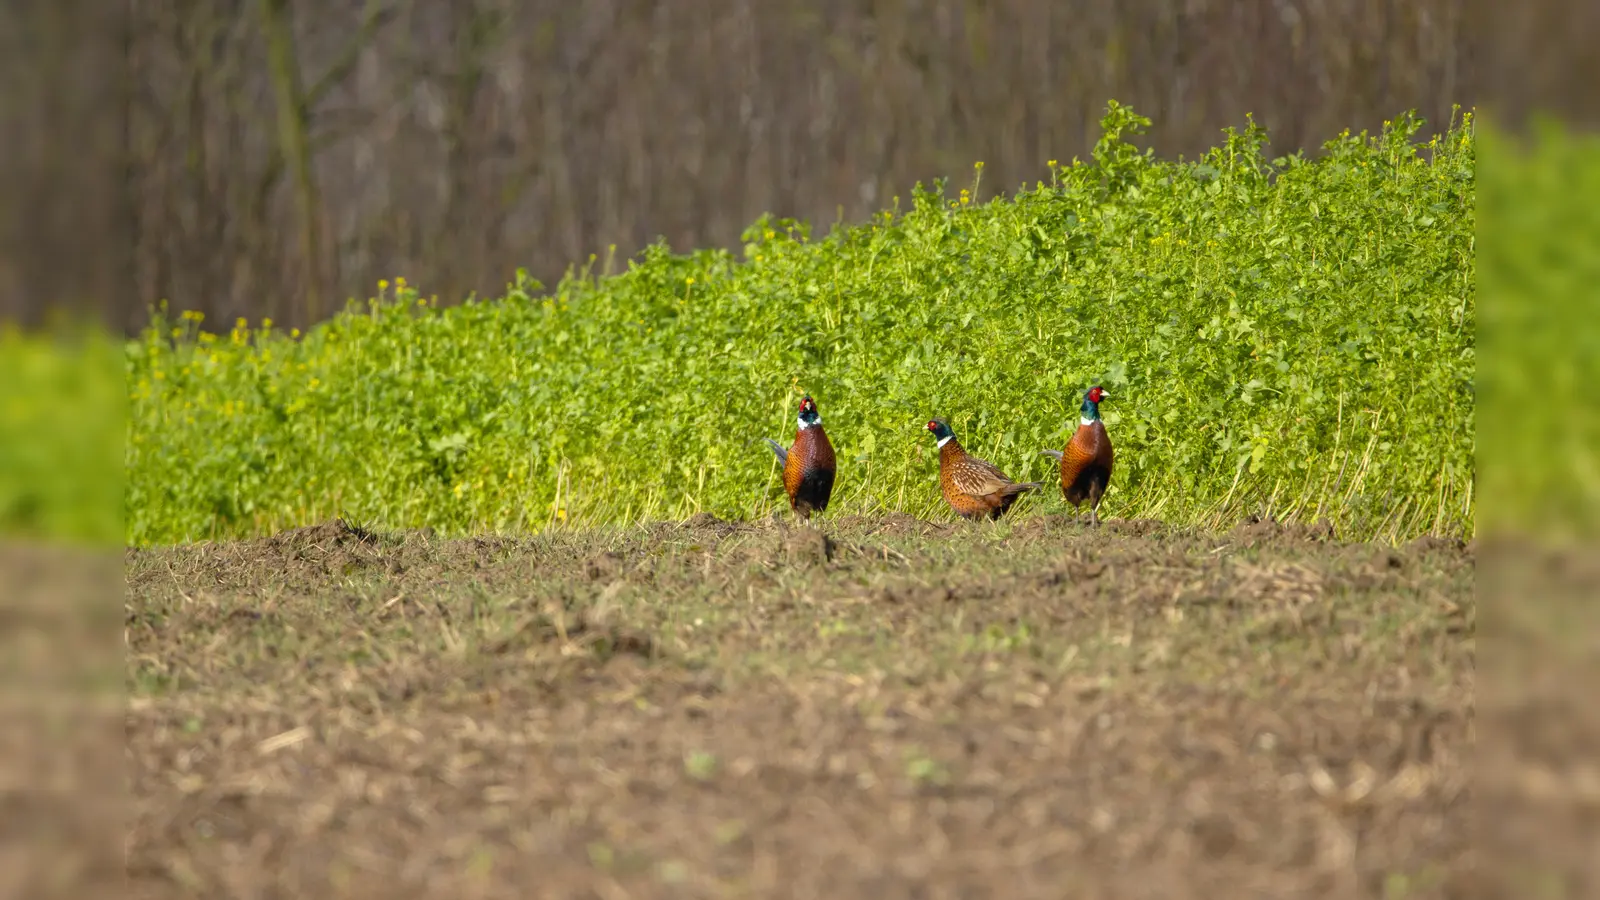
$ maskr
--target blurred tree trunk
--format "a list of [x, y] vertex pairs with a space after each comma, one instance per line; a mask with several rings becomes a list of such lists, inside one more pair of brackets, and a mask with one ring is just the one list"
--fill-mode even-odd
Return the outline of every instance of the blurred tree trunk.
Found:
[[[1261, 5], [1153, 0], [793, 0], [733, 0], [714, 11], [657, 0], [464, 0], [456, 5], [394, 0], [111, 0], [133, 22], [96, 53], [62, 53], [62, 40], [117, 30], [111, 15], [64, 15], [87, 0], [18, 0], [0, 23], [0, 111], [0, 246], [0, 301], [33, 308], [69, 294], [104, 299], [127, 327], [139, 327], [151, 302], [203, 311], [214, 321], [268, 315], [288, 326], [306, 326], [337, 310], [341, 300], [398, 273], [448, 301], [497, 290], [519, 265], [547, 282], [615, 244], [618, 265], [659, 235], [678, 248], [736, 245], [742, 228], [763, 212], [809, 220], [821, 235], [835, 218], [862, 219], [941, 175], [970, 186], [974, 161], [984, 160], [983, 199], [1045, 176], [1045, 161], [1087, 156], [1108, 98], [1129, 103], [1156, 123], [1144, 142], [1166, 155], [1201, 153], [1249, 111], [1272, 132], [1273, 153], [1309, 149], [1345, 128], [1372, 128], [1410, 106], [1444, 128], [1453, 102], [1478, 101], [1494, 62], [1524, 66], [1503, 83], [1511, 106], [1573, 68], [1567, 42], [1595, 27], [1600, 3], [1571, 1], [1496, 17], [1453, 0], [1287, 0]], [[78, 284], [89, 272], [71, 260], [115, 258], [83, 244], [91, 223], [137, 242], [123, 292]], [[90, 195], [86, 147], [118, 130], [116, 177], [93, 202], [63, 201], [63, 189]], [[1527, 61], [1470, 40], [1484, 21], [1495, 21], [1515, 47], [1541, 43], [1551, 51]], [[69, 113], [65, 101], [97, 77], [107, 80], [105, 107]]]
[[313, 322], [323, 314], [322, 289], [324, 269], [320, 263], [321, 238], [319, 229], [320, 207], [309, 137], [309, 118], [295, 49], [291, 15], [288, 0], [260, 0], [262, 24], [268, 47], [268, 63], [278, 110], [278, 140], [282, 157], [287, 163], [292, 175], [300, 219], [300, 245], [306, 273], [304, 279], [302, 321]]
[[125, 239], [114, 245], [112, 263], [119, 291], [107, 300], [114, 304], [125, 296], [142, 305], [118, 304], [123, 307], [107, 309], [108, 318], [123, 328], [140, 324], [131, 313], [143, 310], [142, 304], [147, 298], [136, 296], [142, 284], [139, 260], [143, 224], [138, 195], [138, 160], [135, 112], [138, 102], [136, 85], [143, 74], [138, 55], [140, 40], [136, 20], [129, 8], [133, 0], [118, 4], [117, 35], [120, 52], [114, 56], [117, 91], [116, 143], [117, 189], [113, 195], [116, 205], [113, 229]]
[[[485, 144], [477, 120], [487, 58], [504, 27], [505, 11], [490, 6], [483, 0], [455, 0], [451, 7], [450, 23], [453, 67], [445, 76], [447, 102], [444, 112], [445, 167], [444, 235], [454, 243], [458, 237], [476, 227], [480, 235], [493, 229], [492, 219], [504, 215], [497, 202], [482, 204], [475, 187], [481, 183], [481, 149]], [[470, 291], [474, 270], [482, 265], [481, 251], [490, 249], [475, 242], [462, 241], [447, 250], [438, 274], [442, 286], [464, 295]], [[491, 221], [468, 222], [468, 215], [473, 212]]]

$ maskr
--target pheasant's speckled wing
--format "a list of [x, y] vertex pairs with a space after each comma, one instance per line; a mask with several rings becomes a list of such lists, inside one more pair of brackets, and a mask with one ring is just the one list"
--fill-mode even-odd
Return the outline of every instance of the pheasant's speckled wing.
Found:
[[969, 496], [978, 497], [986, 496], [1004, 488], [1013, 482], [998, 468], [985, 460], [968, 455], [963, 459], [954, 465], [951, 474], [952, 481], [958, 489]]

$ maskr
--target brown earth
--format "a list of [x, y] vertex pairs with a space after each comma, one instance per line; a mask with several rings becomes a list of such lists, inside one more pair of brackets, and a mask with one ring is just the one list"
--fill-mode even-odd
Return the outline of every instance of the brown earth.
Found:
[[1468, 856], [1475, 629], [1474, 548], [1431, 538], [1398, 548], [1337, 542], [1327, 531], [1259, 523], [1216, 536], [1121, 520], [1092, 531], [1055, 516], [974, 526], [892, 516], [826, 522], [820, 532], [778, 522], [728, 523], [708, 517], [623, 531], [441, 541], [425, 534], [376, 535], [337, 522], [248, 542], [127, 553], [129, 897], [819, 897], [1483, 897]]

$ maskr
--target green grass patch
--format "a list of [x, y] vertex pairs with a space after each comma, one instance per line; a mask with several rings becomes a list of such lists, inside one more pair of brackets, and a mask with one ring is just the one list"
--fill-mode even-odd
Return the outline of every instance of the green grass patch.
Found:
[[[1314, 155], [1266, 158], [1267, 134], [1251, 122], [1198, 160], [1163, 161], [1129, 142], [1149, 121], [1113, 102], [1091, 160], [1049, 164], [1049, 180], [978, 203], [982, 165], [958, 194], [940, 182], [870, 220], [813, 240], [805, 223], [765, 216], [746, 231], [742, 250], [676, 254], [658, 243], [614, 274], [612, 261], [571, 273], [550, 291], [520, 273], [502, 297], [443, 307], [400, 280], [302, 335], [241, 322], [229, 333], [209, 333], [196, 315], [159, 316], [128, 349], [127, 537], [137, 545], [250, 534], [343, 514], [386, 528], [432, 527], [446, 534], [633, 522], [705, 511], [736, 519], [764, 514], [783, 501], [775, 461], [758, 439], [792, 437], [798, 397], [814, 395], [841, 460], [832, 513], [894, 511], [944, 516], [927, 418], [945, 416], [966, 446], [1020, 478], [1051, 479], [1054, 462], [1037, 451], [1065, 444], [1083, 391], [1101, 382], [1115, 397], [1102, 408], [1118, 452], [1117, 472], [1101, 513], [1216, 525], [1251, 513], [1332, 521], [1349, 537], [1473, 531], [1475, 139], [1470, 114], [1426, 144], [1409, 113], [1374, 135], [1341, 133]], [[1019, 513], [1063, 505], [1053, 488], [1024, 502]]]
[[1484, 532], [1493, 535], [1529, 535], [1556, 541], [1593, 540], [1600, 531], [1600, 310], [1600, 210], [1593, 199], [1600, 195], [1600, 136], [1570, 130], [1547, 119], [1522, 138], [1491, 130], [1486, 134], [1482, 205], [1485, 243], [1483, 331], [1485, 354], [1478, 388], [1488, 413], [1482, 441], [1482, 489], [1490, 500], [1483, 513]]
[[95, 546], [118, 546], [124, 541], [122, 448], [127, 428], [127, 395], [119, 341], [94, 328], [56, 327], [48, 331], [25, 332], [9, 324], [0, 324], [0, 538]]

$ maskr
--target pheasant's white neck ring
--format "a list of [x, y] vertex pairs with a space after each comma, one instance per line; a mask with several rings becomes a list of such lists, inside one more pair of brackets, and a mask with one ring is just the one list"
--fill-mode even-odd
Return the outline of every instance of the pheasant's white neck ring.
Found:
[[948, 442], [954, 438], [954, 435], [951, 435], [941, 438], [936, 441], [936, 446], [941, 448]]
[[1083, 426], [1091, 426], [1100, 419], [1096, 418], [1092, 418], [1088, 416], [1082, 416], [1079, 423]]
[[815, 425], [821, 425], [821, 420], [819, 415], [815, 420], [809, 421], [804, 417], [799, 417], [797, 420], [799, 430], [804, 430]]

